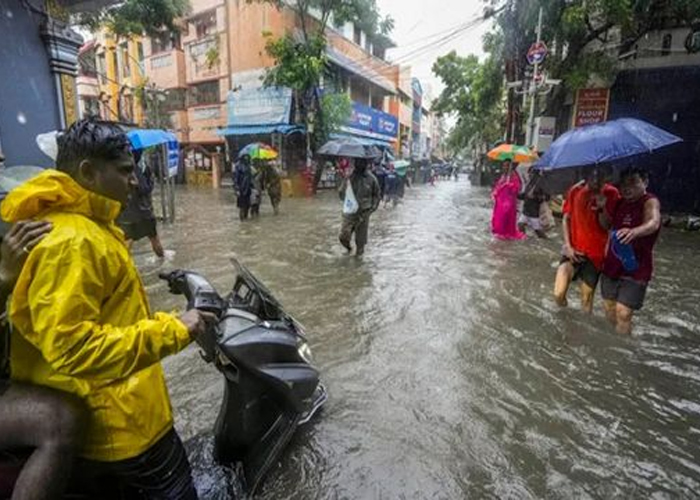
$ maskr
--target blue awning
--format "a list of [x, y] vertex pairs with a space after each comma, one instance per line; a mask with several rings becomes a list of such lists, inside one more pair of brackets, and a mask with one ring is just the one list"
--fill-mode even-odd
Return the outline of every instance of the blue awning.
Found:
[[177, 143], [177, 139], [175, 135], [164, 130], [156, 129], [135, 129], [127, 132], [127, 135], [134, 150], [144, 149], [161, 144]]
[[218, 129], [216, 135], [223, 136], [261, 135], [267, 134], [278, 133], [287, 135], [296, 132], [304, 132], [304, 126], [285, 124], [272, 124], [270, 125], [244, 126], [230, 126]]

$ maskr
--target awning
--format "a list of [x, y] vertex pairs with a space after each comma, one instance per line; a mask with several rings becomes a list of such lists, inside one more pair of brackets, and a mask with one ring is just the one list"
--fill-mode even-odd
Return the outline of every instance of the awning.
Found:
[[297, 132], [304, 132], [304, 127], [299, 125], [281, 124], [272, 124], [270, 125], [242, 126], [230, 126], [218, 129], [216, 135], [223, 136], [261, 135], [267, 134], [278, 133], [288, 135]]
[[392, 82], [370, 67], [361, 65], [352, 59], [336, 50], [332, 46], [327, 46], [326, 53], [329, 61], [369, 81], [375, 85], [383, 89], [392, 94], [396, 94], [396, 89]]

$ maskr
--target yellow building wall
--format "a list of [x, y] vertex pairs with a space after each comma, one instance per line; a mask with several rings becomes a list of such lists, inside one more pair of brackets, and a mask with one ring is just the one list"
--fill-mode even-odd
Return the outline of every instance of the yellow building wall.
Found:
[[[138, 44], [143, 42], [139, 36], [127, 40], [127, 49], [125, 54], [120, 54], [123, 39], [118, 39], [103, 30], [96, 36], [99, 46], [97, 56], [103, 55], [105, 60], [104, 74], [98, 79], [100, 83], [99, 88], [100, 92], [103, 96], [103, 101], [108, 108], [107, 118], [116, 121], [119, 117], [119, 103], [120, 93], [131, 96], [132, 109], [130, 113], [134, 123], [142, 126], [144, 120], [143, 105], [138, 96], [137, 88], [144, 82], [144, 75], [142, 66], [139, 62]], [[128, 67], [130, 75], [126, 77], [122, 75], [118, 67], [122, 57], [126, 59], [125, 63]]]

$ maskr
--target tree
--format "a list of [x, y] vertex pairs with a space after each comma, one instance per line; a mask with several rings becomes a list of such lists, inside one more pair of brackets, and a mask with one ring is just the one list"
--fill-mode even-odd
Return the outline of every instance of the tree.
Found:
[[[503, 102], [503, 76], [502, 61], [492, 55], [482, 62], [475, 56], [462, 57], [453, 51], [437, 59], [432, 68], [434, 74], [441, 79], [445, 87], [433, 105], [433, 111], [440, 115], [451, 115], [456, 117], [457, 121], [448, 138], [448, 147], [455, 153], [469, 147], [480, 148], [502, 137], [504, 117]], [[498, 39], [489, 39], [489, 43], [499, 43]]]
[[351, 111], [349, 99], [339, 94], [334, 96], [321, 90], [321, 82], [328, 68], [326, 53], [327, 40], [325, 34], [330, 21], [340, 24], [349, 21], [356, 23], [371, 38], [385, 44], [389, 42], [388, 35], [393, 28], [393, 18], [380, 16], [375, 0], [294, 0], [290, 2], [279, 0], [247, 0], [253, 2], [272, 4], [279, 9], [287, 7], [295, 11], [300, 36], [290, 32], [279, 38], [273, 38], [269, 33], [265, 51], [275, 60], [275, 65], [267, 71], [264, 84], [270, 86], [284, 86], [293, 90], [301, 118], [307, 129], [307, 142], [308, 154], [322, 145], [335, 130], [347, 120]]
[[77, 24], [83, 25], [94, 31], [102, 27], [106, 27], [110, 31], [119, 37], [142, 36], [140, 35], [156, 36], [165, 31], [179, 31], [177, 20], [187, 15], [190, 11], [189, 0], [124, 0], [114, 6], [78, 14], [76, 18]]
[[[524, 56], [530, 44], [534, 42], [539, 8], [542, 7], [544, 21], [542, 37], [551, 49], [543, 67], [551, 78], [562, 79], [562, 85], [556, 87], [548, 97], [546, 105], [546, 113], [555, 115], [563, 109], [563, 103], [567, 94], [589, 84], [592, 77], [610, 83], [614, 80], [618, 55], [629, 51], [641, 37], [650, 31], [669, 25], [690, 25], [700, 18], [700, 0], [538, 0], [507, 0], [503, 10], [497, 18], [495, 32], [503, 36], [504, 44], [488, 52], [495, 56], [497, 51], [504, 61], [507, 81], [523, 80], [527, 64]], [[509, 108], [517, 110], [518, 104], [511, 94]]]

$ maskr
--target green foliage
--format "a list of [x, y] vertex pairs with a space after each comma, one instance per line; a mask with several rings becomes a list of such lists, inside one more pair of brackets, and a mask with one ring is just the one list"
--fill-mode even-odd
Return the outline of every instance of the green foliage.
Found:
[[317, 142], [323, 143], [329, 138], [331, 134], [339, 131], [341, 126], [345, 124], [350, 117], [352, 112], [352, 102], [349, 96], [343, 92], [336, 94], [324, 94], [321, 98], [321, 110], [322, 118], [317, 132], [319, 136]]
[[[459, 151], [472, 144], [492, 142], [502, 136], [503, 112], [503, 70], [501, 60], [492, 56], [481, 62], [474, 56], [460, 57], [454, 51], [437, 59], [432, 68], [435, 75], [441, 79], [445, 87], [441, 94], [433, 104], [432, 109], [439, 114], [456, 116], [457, 122], [448, 139], [448, 147], [454, 151]], [[500, 45], [500, 40], [496, 37], [490, 37], [488, 41], [494, 46]]]
[[125, 0], [115, 6], [92, 12], [79, 14], [76, 19], [77, 23], [85, 26], [94, 31], [104, 26], [117, 36], [124, 37], [143, 35], [154, 36], [165, 30], [172, 31], [178, 31], [175, 20], [188, 14], [190, 10], [189, 0]]
[[216, 38], [216, 44], [212, 47], [207, 50], [204, 55], [206, 64], [208, 69], [211, 69], [218, 65], [220, 61], [220, 55], [219, 40], [220, 39]]
[[282, 86], [291, 88], [295, 90], [304, 92], [317, 86], [326, 64], [325, 48], [326, 44], [325, 39], [322, 35], [315, 35], [310, 37], [307, 42], [297, 41], [290, 35], [275, 39], [268, 35], [266, 46], [266, 51], [275, 61], [276, 65], [267, 71], [264, 84], [270, 86]]
[[376, 0], [330, 0], [325, 2], [333, 4], [332, 10], [335, 22], [341, 24], [348, 21], [353, 22], [372, 39], [380, 35], [388, 36], [393, 30], [395, 26], [395, 20], [390, 16], [381, 17]]

